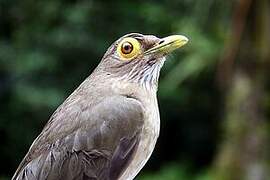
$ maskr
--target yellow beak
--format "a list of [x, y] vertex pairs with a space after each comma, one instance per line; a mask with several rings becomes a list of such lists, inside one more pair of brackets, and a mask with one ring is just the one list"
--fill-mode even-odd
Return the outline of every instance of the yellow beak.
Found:
[[182, 35], [173, 35], [166, 37], [162, 39], [161, 39], [160, 43], [153, 47], [147, 50], [144, 54], [149, 54], [156, 53], [160, 54], [159, 53], [167, 54], [183, 46], [188, 42], [188, 38]]

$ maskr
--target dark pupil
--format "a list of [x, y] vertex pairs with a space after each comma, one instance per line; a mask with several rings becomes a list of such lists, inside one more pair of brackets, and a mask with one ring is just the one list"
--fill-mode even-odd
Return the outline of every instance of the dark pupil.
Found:
[[133, 51], [133, 47], [131, 43], [127, 42], [123, 43], [122, 47], [122, 51], [124, 54], [128, 54], [131, 53], [132, 49]]

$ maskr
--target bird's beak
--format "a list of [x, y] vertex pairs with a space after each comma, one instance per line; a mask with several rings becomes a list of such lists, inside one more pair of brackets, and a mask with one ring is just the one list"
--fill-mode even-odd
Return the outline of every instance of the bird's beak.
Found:
[[147, 50], [144, 54], [150, 54], [154, 53], [161, 54], [167, 54], [183, 46], [188, 42], [188, 38], [182, 35], [172, 35], [161, 39], [159, 43], [153, 47]]

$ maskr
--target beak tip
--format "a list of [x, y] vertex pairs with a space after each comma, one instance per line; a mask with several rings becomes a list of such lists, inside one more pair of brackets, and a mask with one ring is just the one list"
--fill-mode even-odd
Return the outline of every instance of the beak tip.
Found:
[[185, 44], [189, 42], [189, 39], [185, 36], [181, 35], [180, 34], [181, 38], [180, 37], [181, 41], [185, 43]]
[[182, 35], [174, 35], [176, 42], [178, 42], [177, 45], [178, 43], [178, 48], [179, 48], [185, 45], [189, 42], [189, 40], [186, 36]]

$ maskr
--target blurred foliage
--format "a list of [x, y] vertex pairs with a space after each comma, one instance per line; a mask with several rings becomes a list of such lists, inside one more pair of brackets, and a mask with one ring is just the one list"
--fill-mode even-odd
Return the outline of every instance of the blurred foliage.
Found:
[[160, 170], [159, 173], [155, 174], [150, 173], [146, 174], [139, 179], [144, 180], [152, 180], [150, 179], [161, 180], [168, 179], [173, 180], [190, 179], [191, 179], [191, 175], [186, 172], [186, 169], [177, 165], [170, 164]]
[[189, 44], [181, 50], [170, 56], [162, 71], [159, 92], [159, 99], [161, 118], [161, 134], [154, 153], [138, 179], [146, 180], [153, 179], [179, 180], [183, 179], [206, 180], [211, 179], [211, 165], [221, 138], [220, 123], [223, 118], [224, 97], [216, 85], [216, 68], [224, 48], [224, 43], [230, 40], [231, 20], [234, 1], [214, 0], [189, 0], [129, 1], [121, 0], [107, 1], [81, 0], [49, 0], [45, 1], [25, 0], [0, 0], [0, 124], [1, 150], [0, 163], [0, 180], [10, 177], [27, 151], [32, 141], [39, 133], [49, 117], [57, 107], [93, 70], [110, 44], [119, 37], [130, 32], [139, 32], [145, 34], [151, 34], [161, 37], [172, 34], [183, 34], [190, 38]]
[[152, 179], [159, 180], [200, 180], [211, 180], [213, 179], [209, 173], [207, 172], [200, 172], [199, 175], [197, 174], [192, 173], [187, 167], [181, 166], [178, 164], [167, 164], [166, 166], [161, 169], [158, 173], [146, 173], [139, 178], [141, 180], [154, 180]]

